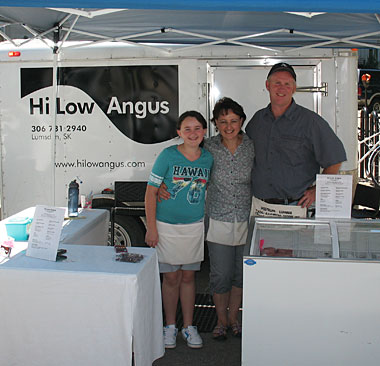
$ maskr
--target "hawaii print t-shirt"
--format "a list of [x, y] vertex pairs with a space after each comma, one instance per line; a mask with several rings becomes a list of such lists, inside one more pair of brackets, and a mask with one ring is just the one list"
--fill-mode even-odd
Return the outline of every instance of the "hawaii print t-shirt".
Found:
[[157, 187], [164, 181], [171, 196], [170, 200], [163, 200], [157, 203], [157, 209], [156, 216], [157, 220], [174, 224], [182, 224], [195, 222], [201, 220], [204, 215], [205, 192], [207, 183], [210, 178], [210, 173], [213, 162], [213, 157], [209, 152], [201, 148], [201, 155], [196, 161], [189, 161], [178, 149], [176, 144], [167, 148], [162, 151], [156, 160], [149, 178], [148, 184]]

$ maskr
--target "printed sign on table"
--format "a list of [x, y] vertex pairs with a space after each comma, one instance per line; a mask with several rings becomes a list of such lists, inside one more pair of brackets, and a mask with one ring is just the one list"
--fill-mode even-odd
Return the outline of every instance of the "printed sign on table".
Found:
[[66, 209], [39, 205], [41, 206], [36, 206], [36, 208], [31, 228], [26, 255], [32, 257], [53, 261], [56, 261], [57, 251], [60, 239], [65, 214], [65, 210]]
[[352, 175], [338, 175], [318, 174], [316, 181], [316, 218], [351, 218], [352, 192]]

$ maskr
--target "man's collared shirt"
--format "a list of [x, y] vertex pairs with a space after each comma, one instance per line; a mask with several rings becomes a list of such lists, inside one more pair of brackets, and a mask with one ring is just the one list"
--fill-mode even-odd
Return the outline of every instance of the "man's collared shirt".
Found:
[[261, 199], [274, 198], [292, 198], [296, 199], [302, 196], [306, 189], [316, 180], [316, 174], [320, 174], [320, 167], [324, 168], [346, 161], [346, 154], [342, 143], [326, 121], [314, 112], [298, 105], [293, 101], [284, 114], [276, 119], [272, 113], [270, 104], [255, 114], [246, 127], [246, 132], [253, 141], [255, 149], [255, 158], [252, 173], [252, 187], [254, 196]]

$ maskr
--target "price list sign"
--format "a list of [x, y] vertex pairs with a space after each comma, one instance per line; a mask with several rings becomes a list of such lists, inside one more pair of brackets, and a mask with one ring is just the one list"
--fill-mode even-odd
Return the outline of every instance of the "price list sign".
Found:
[[352, 175], [336, 175], [318, 174], [316, 182], [316, 218], [351, 218], [352, 190]]
[[57, 251], [60, 239], [65, 212], [65, 208], [59, 208], [39, 205], [41, 206], [36, 206], [36, 208], [31, 228], [26, 255], [32, 257], [53, 261], [56, 260]]

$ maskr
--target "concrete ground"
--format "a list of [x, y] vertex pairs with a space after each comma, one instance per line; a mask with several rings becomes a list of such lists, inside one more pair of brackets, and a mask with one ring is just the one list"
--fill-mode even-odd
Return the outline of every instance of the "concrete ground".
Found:
[[[211, 331], [206, 333], [200, 333], [204, 343], [203, 349], [191, 349], [187, 346], [180, 333], [177, 335], [177, 345], [175, 349], [167, 349], [164, 356], [153, 363], [153, 366], [172, 366], [176, 365], [187, 366], [211, 366], [216, 365], [241, 366], [241, 339], [233, 337], [231, 333], [228, 333], [228, 338], [224, 341], [217, 341], [213, 340]], [[209, 266], [207, 249], [205, 255], [205, 260], [202, 264], [201, 271], [196, 273], [196, 279], [197, 293], [209, 293]]]
[[190, 366], [211, 366], [215, 365], [241, 366], [241, 340], [233, 337], [229, 334], [228, 340], [222, 341], [216, 341], [212, 339], [212, 333], [201, 333], [204, 343], [203, 349], [190, 349], [179, 334], [177, 338], [177, 348], [166, 350], [164, 357], [155, 361], [152, 366], [169, 366], [173, 365]]

